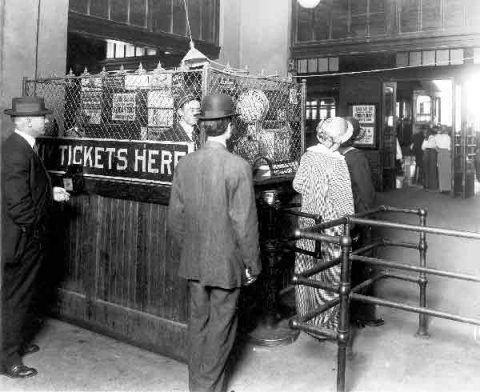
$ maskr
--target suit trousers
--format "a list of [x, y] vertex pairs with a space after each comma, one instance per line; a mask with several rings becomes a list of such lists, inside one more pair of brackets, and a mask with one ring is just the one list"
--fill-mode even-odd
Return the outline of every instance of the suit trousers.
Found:
[[189, 392], [222, 392], [226, 389], [225, 374], [227, 361], [234, 344], [238, 322], [237, 307], [240, 292], [240, 288], [227, 289], [205, 286], [194, 280], [188, 280], [190, 308], [188, 331], [189, 352], [188, 357], [189, 379]]
[[[374, 277], [378, 273], [378, 269], [373, 265], [353, 260], [351, 270], [351, 285], [353, 287], [365, 281]], [[371, 303], [366, 303], [358, 301], [351, 301], [350, 308], [350, 317], [351, 321], [368, 321], [376, 319], [376, 305]], [[352, 244], [352, 250], [356, 250], [372, 242], [372, 233], [370, 228], [366, 227], [360, 227], [362, 228], [357, 228], [352, 231], [352, 236], [357, 239]], [[373, 284], [358, 293], [369, 296], [376, 296], [375, 284]], [[375, 257], [375, 251], [363, 252], [362, 256]]]
[[36, 278], [44, 258], [45, 244], [38, 236], [33, 233], [24, 233], [25, 237], [25, 241], [21, 251], [21, 256], [14, 262], [8, 262], [4, 263], [3, 289], [2, 298], [3, 302], [2, 311], [2, 328], [3, 332], [2, 341], [2, 347], [0, 359], [0, 365], [4, 366], [8, 366], [21, 362], [20, 352], [23, 346], [28, 344], [29, 335], [28, 322], [29, 313], [33, 298], [36, 294]]

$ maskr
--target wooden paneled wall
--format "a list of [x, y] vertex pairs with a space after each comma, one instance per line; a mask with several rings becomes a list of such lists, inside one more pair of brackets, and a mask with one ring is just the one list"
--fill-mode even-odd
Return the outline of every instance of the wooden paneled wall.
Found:
[[53, 247], [49, 265], [57, 273], [46, 275], [58, 281], [51, 284], [61, 287], [57, 290], [56, 311], [60, 317], [101, 332], [181, 360], [185, 359], [185, 340], [187, 313], [186, 283], [177, 276], [178, 259], [171, 248], [166, 232], [167, 205], [157, 204], [103, 197], [95, 194], [73, 196], [69, 203], [57, 208], [53, 224]]

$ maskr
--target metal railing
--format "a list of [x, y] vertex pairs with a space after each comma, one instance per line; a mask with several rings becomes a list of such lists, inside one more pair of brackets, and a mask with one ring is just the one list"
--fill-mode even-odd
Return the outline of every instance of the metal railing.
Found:
[[[468, 281], [480, 282], [480, 277], [426, 267], [426, 255], [427, 249], [426, 234], [433, 234], [480, 240], [480, 233], [456, 230], [427, 226], [427, 211], [423, 209], [408, 209], [382, 206], [377, 209], [327, 222], [318, 223], [319, 215], [307, 214], [287, 208], [284, 213], [315, 219], [316, 225], [303, 229], [296, 229], [295, 239], [305, 239], [338, 244], [341, 248], [341, 257], [319, 265], [310, 270], [294, 275], [292, 282], [295, 285], [305, 285], [333, 292], [338, 294], [335, 298], [304, 315], [293, 318], [290, 323], [291, 327], [317, 336], [321, 336], [337, 340], [338, 347], [337, 358], [337, 392], [345, 392], [345, 386], [347, 350], [351, 333], [349, 315], [350, 300], [353, 300], [402, 310], [419, 314], [419, 324], [416, 336], [428, 336], [427, 316], [436, 317], [480, 326], [480, 319], [462, 316], [428, 308], [426, 304], [427, 274]], [[419, 306], [413, 306], [358, 293], [378, 281], [387, 278], [398, 279], [418, 284], [420, 289], [419, 298]], [[397, 229], [419, 233], [419, 243], [394, 241], [379, 239], [352, 252], [351, 224]], [[419, 265], [407, 264], [375, 257], [362, 256], [362, 254], [380, 247], [393, 246], [418, 250], [419, 254]], [[417, 276], [412, 276], [383, 271], [351, 288], [351, 262], [360, 262], [383, 267], [417, 273]], [[308, 324], [309, 320], [338, 304], [340, 305], [338, 326], [336, 331]], [[369, 219], [366, 218], [384, 213], [414, 214], [419, 217], [419, 225], [394, 222], [385, 220]], [[334, 284], [324, 283], [310, 277], [340, 263], [341, 269], [339, 282]], [[330, 236], [322, 234], [318, 231], [343, 224], [343, 236]]]

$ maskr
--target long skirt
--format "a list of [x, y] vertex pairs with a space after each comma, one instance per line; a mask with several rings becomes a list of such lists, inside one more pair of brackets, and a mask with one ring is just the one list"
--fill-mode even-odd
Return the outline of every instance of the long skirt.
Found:
[[423, 160], [424, 168], [424, 189], [436, 190], [438, 189], [437, 154], [437, 150], [428, 148], [424, 152]]
[[439, 149], [438, 154], [438, 165], [439, 185], [439, 189], [442, 193], [442, 191], [451, 191], [451, 162], [450, 151], [447, 149]]
[[[338, 297], [337, 293], [302, 285], [295, 286], [296, 307], [298, 316], [304, 316]], [[341, 255], [341, 250], [340, 245], [322, 242], [321, 247], [321, 258], [317, 258], [297, 252], [295, 263], [295, 273], [298, 274], [310, 269], [318, 265], [329, 261]], [[307, 323], [317, 326], [334, 330], [338, 327], [339, 305], [336, 305], [307, 321]], [[338, 284], [340, 280], [340, 266], [337, 265], [310, 277], [310, 279], [314, 279], [327, 284]], [[303, 239], [296, 242], [298, 247], [310, 251], [316, 251], [315, 241]], [[334, 227], [322, 231], [322, 234], [331, 235], [338, 235], [343, 233], [342, 227]], [[309, 219], [300, 218], [300, 227], [304, 227], [311, 226], [313, 221]]]

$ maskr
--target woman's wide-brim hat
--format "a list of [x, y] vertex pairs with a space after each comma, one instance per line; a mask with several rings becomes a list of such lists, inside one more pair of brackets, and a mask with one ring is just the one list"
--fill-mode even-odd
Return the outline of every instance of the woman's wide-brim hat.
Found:
[[326, 137], [334, 142], [334, 143], [339, 144], [345, 143], [347, 141], [352, 137], [353, 131], [353, 127], [351, 123], [340, 117], [331, 117], [326, 119], [319, 123], [317, 127], [317, 137]]
[[236, 116], [235, 105], [232, 98], [225, 94], [215, 94], [213, 95], [208, 95], [204, 97], [201, 103], [201, 109], [199, 119], [204, 121], [207, 120], [213, 120]]
[[12, 98], [12, 108], [4, 110], [4, 113], [11, 116], [21, 117], [36, 116], [43, 116], [54, 113], [53, 111], [45, 107], [45, 103], [44, 98], [38, 97], [22, 97], [18, 98]]

